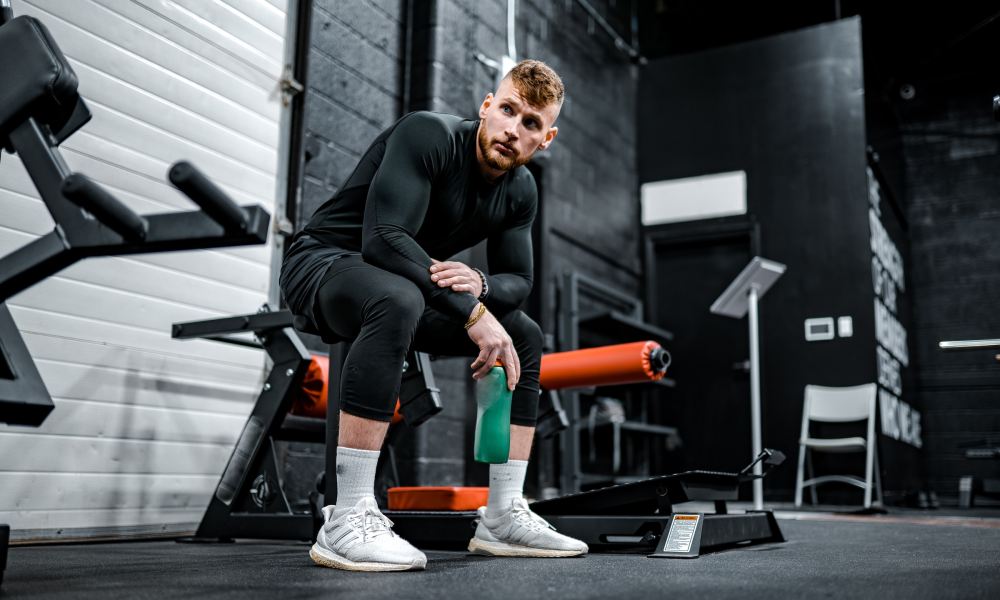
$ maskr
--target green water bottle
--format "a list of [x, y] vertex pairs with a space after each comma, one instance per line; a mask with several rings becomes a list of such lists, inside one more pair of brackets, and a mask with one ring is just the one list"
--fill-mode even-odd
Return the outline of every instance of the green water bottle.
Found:
[[476, 461], [494, 464], [506, 463], [509, 457], [510, 437], [510, 417], [512, 393], [508, 388], [505, 369], [497, 363], [485, 376], [478, 381], [476, 389], [477, 407], [477, 420], [475, 432], [474, 457]]

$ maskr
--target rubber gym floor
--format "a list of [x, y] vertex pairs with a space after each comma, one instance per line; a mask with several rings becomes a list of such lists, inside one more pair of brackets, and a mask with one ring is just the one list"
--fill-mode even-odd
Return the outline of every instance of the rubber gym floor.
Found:
[[315, 566], [307, 556], [307, 543], [244, 541], [228, 544], [179, 544], [172, 540], [23, 546], [11, 547], [2, 598], [329, 598], [472, 598], [508, 600], [514, 598], [733, 598], [738, 600], [784, 598], [1000, 598], [1000, 509], [969, 511], [893, 511], [880, 515], [777, 511], [786, 543], [733, 548], [692, 559], [652, 559], [641, 553], [594, 554], [574, 559], [508, 559], [474, 556], [461, 551], [429, 551], [427, 571], [377, 574], [344, 572]]

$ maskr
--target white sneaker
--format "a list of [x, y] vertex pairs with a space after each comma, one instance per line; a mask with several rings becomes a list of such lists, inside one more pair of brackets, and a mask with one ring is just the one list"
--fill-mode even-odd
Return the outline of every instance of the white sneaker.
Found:
[[586, 554], [590, 548], [584, 542], [559, 533], [546, 521], [531, 511], [523, 498], [517, 498], [512, 501], [510, 510], [494, 519], [487, 518], [485, 506], [478, 509], [479, 521], [474, 537], [470, 541], [468, 548], [471, 553], [497, 556], [536, 557], [568, 557]]
[[393, 523], [381, 513], [373, 497], [365, 497], [345, 513], [334, 519], [335, 506], [327, 506], [322, 509], [326, 521], [317, 536], [317, 540], [310, 550], [310, 556], [316, 564], [333, 568], [356, 571], [390, 571], [423, 570], [426, 565], [426, 556], [391, 530]]

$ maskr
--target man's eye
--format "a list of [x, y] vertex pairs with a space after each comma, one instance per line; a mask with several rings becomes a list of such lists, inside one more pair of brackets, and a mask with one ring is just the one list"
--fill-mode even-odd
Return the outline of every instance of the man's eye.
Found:
[[532, 119], [528, 119], [524, 121], [526, 127], [533, 129], [537, 127], [537, 122]]
[[510, 114], [513, 112], [511, 108], [509, 106], [505, 105], [501, 107], [503, 108], [502, 109], [505, 113]]

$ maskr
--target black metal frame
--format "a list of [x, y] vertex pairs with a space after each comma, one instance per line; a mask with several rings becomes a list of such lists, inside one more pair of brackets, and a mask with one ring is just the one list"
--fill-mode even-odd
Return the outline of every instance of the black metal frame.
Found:
[[[277, 464], [274, 441], [278, 439], [323, 441], [323, 420], [304, 417], [291, 418], [288, 414], [312, 357], [293, 329], [293, 316], [288, 310], [173, 324], [172, 335], [175, 339], [203, 338], [240, 345], [253, 345], [265, 350], [273, 363], [252, 411], [239, 437], [193, 540], [231, 540], [238, 537], [277, 539], [311, 539], [314, 534], [314, 515], [293, 513], [281, 487], [281, 475]], [[258, 343], [228, 336], [251, 331]], [[292, 419], [286, 429], [286, 417]]]
[[52, 409], [52, 403], [5, 305], [7, 299], [85, 257], [197, 249], [265, 243], [271, 215], [259, 206], [240, 207], [188, 162], [178, 162], [169, 170], [168, 179], [203, 210], [139, 216], [96, 183], [82, 175], [70, 172], [58, 149], [59, 142], [90, 118], [85, 105], [79, 98], [74, 116], [58, 136], [33, 117], [26, 118], [13, 128], [6, 140], [19, 156], [55, 223], [53, 231], [0, 258], [0, 330], [0, 352], [4, 369], [0, 370], [0, 422], [38, 426]]
[[[665, 343], [673, 339], [673, 333], [644, 322], [644, 306], [642, 301], [576, 271], [569, 271], [564, 274], [559, 286], [558, 317], [560, 351], [571, 351], [580, 348], [581, 329], [596, 332], [613, 331], [615, 335], [625, 337], [621, 342], [650, 339]], [[585, 426], [582, 420], [579, 390], [562, 390], [562, 396], [566, 419], [571, 426], [560, 434], [560, 488], [563, 495], [580, 491], [588, 478], [581, 468], [580, 432]], [[580, 300], [582, 295], [598, 299], [602, 305], [613, 308], [603, 313], [586, 315], [581, 314]], [[672, 388], [676, 383], [670, 378], [664, 378], [651, 383]]]
[[0, 422], [18, 425], [37, 426], [42, 423], [54, 407], [52, 400], [26, 347], [6, 305], [0, 302]]
[[84, 176], [69, 171], [46, 127], [29, 118], [8, 136], [57, 225], [53, 231], [0, 258], [0, 302], [7, 299], [85, 257], [197, 249], [265, 243], [271, 215], [259, 206], [238, 207], [226, 195], [188, 163], [176, 163], [169, 172], [171, 182], [198, 204], [203, 210], [140, 216]]
[[6, 525], [0, 525], [0, 586], [2, 586], [5, 569], [6, 568], [9, 540], [10, 527]]
[[[293, 326], [295, 319], [289, 311], [282, 310], [173, 325], [172, 337], [179, 339], [200, 338], [265, 349], [273, 365], [237, 442], [194, 537], [183, 541], [230, 541], [236, 538], [285, 539], [312, 540], [322, 522], [321, 510], [323, 502], [318, 490], [310, 496], [310, 512], [295, 512], [284, 494], [275, 443], [280, 440], [326, 443], [328, 448], [336, 448], [337, 393], [341, 368], [346, 351], [345, 343], [334, 345], [330, 357], [327, 420], [289, 414], [312, 356], [301, 341]], [[400, 393], [400, 412], [407, 426], [414, 428], [441, 410], [442, 406], [430, 367], [429, 357], [422, 353], [411, 353], [407, 358], [408, 365], [402, 377]], [[336, 477], [327, 477], [324, 486], [326, 497], [336, 498]], [[327, 452], [328, 472], [335, 473], [335, 452]], [[252, 332], [257, 342], [251, 342], [231, 334]]]

